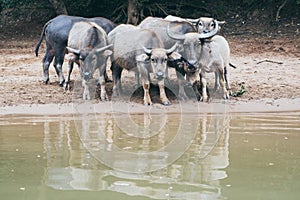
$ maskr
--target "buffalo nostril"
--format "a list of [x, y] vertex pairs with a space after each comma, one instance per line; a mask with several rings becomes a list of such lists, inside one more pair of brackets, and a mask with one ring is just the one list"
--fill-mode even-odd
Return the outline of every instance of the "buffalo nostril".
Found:
[[164, 77], [164, 73], [160, 72], [158, 72], [157, 71], [156, 76], [155, 78], [159, 80], [163, 79]]
[[157, 76], [160, 77], [162, 77], [164, 74], [161, 72], [157, 72]]
[[202, 31], [204, 32], [202, 33], [209, 33], [211, 31], [206, 29]]
[[83, 74], [85, 79], [91, 79], [92, 77], [91, 73], [87, 72], [83, 72], [85, 73]]

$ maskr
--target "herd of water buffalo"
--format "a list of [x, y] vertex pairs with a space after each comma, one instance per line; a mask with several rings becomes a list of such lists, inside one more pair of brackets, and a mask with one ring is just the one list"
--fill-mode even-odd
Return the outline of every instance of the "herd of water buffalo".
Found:
[[[46, 42], [46, 50], [43, 60], [44, 83], [49, 83], [49, 65], [54, 60], [54, 67], [59, 78], [60, 85], [66, 89], [70, 90], [70, 76], [72, 72], [74, 63], [79, 65], [83, 89], [83, 99], [90, 100], [89, 83], [98, 68], [99, 73], [98, 82], [101, 88], [101, 100], [108, 100], [105, 85], [108, 80], [106, 72], [108, 63], [111, 63], [111, 67], [113, 82], [113, 95], [122, 95], [121, 74], [123, 69], [135, 71], [135, 85], [139, 85], [141, 80], [144, 91], [144, 105], [151, 105], [152, 101], [149, 93], [150, 85], [150, 73], [153, 73], [153, 81], [157, 82], [159, 87], [161, 104], [169, 106], [170, 102], [166, 95], [164, 82], [168, 77], [168, 67], [175, 68], [179, 86], [178, 99], [188, 99], [183, 87], [187, 85], [193, 88], [199, 101], [208, 101], [209, 97], [207, 86], [206, 73], [215, 72], [215, 90], [221, 89], [223, 99], [228, 99], [231, 91], [226, 69], [230, 66], [234, 67], [230, 62], [230, 48], [225, 38], [217, 34], [223, 23], [212, 18], [202, 17], [195, 19], [185, 19], [174, 16], [167, 16], [166, 18], [148, 17], [137, 26], [126, 24], [117, 25], [104, 17], [86, 18], [71, 16], [61, 15], [52, 19], [45, 24], [35, 51], [36, 57], [44, 37]], [[66, 53], [66, 58], [68, 62], [68, 76], [66, 81], [61, 71]], [[109, 58], [112, 62], [107, 62]]]

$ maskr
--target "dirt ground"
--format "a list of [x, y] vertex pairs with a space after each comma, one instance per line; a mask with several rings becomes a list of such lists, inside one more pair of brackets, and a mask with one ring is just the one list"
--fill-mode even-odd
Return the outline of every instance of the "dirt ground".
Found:
[[[229, 68], [230, 79], [230, 83], [233, 93], [238, 92], [243, 86], [247, 92], [237, 97], [231, 97], [230, 102], [248, 102], [265, 99], [300, 98], [300, 36], [290, 34], [290, 35], [272, 37], [264, 36], [235, 35], [226, 36], [231, 49], [231, 61], [237, 68]], [[74, 98], [78, 98], [78, 95], [73, 95], [73, 90], [69, 91], [65, 91], [59, 86], [57, 77], [53, 67], [50, 67], [50, 85], [43, 84], [42, 60], [45, 50], [45, 40], [40, 48], [39, 56], [35, 57], [34, 50], [41, 30], [37, 30], [36, 35], [28, 37], [24, 36], [15, 37], [12, 35], [6, 35], [1, 37], [0, 46], [0, 107], [4, 107], [25, 104], [64, 104], [74, 102]], [[132, 87], [134, 74], [125, 72], [122, 78], [122, 82], [125, 87]], [[141, 91], [137, 91], [131, 100], [141, 104], [143, 97]], [[157, 88], [152, 88], [153, 102], [159, 104]], [[78, 73], [78, 68], [74, 68], [71, 80], [80, 80]], [[173, 105], [179, 104], [175, 94], [168, 93]], [[111, 96], [112, 84], [108, 82], [107, 89], [109, 96]], [[170, 79], [175, 83], [175, 76], [171, 69]], [[97, 94], [93, 102], [99, 102]], [[64, 73], [66, 78], [66, 65], [64, 64]], [[209, 87], [213, 86], [213, 80], [211, 80]], [[108, 71], [109, 76], [111, 71]]]

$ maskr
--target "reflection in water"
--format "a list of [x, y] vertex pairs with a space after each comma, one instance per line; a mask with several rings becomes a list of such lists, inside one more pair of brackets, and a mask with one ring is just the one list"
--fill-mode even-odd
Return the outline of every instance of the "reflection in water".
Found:
[[[216, 115], [179, 117], [178, 115], [166, 115], [154, 114], [125, 116], [119, 115], [80, 116], [74, 121], [74, 117], [62, 116], [5, 116], [0, 118], [0, 197], [5, 200], [26, 199], [50, 200], [55, 199], [183, 199], [228, 199], [232, 200], [249, 199], [279, 200], [284, 199], [298, 200], [300, 195], [300, 133], [300, 112], [288, 112], [286, 113], [237, 114], [225, 117]], [[145, 166], [159, 166], [158, 170], [136, 173], [131, 173], [117, 170], [104, 165], [97, 152], [101, 152], [113, 161], [114, 166], [126, 165], [135, 169], [140, 169]], [[149, 158], [141, 156], [133, 159], [122, 158], [125, 154], [115, 155], [106, 153], [118, 149], [134, 154], [158, 151], [150, 157], [154, 163], [149, 163]], [[173, 162], [168, 162], [168, 157], [173, 156], [175, 151], [188, 144], [188, 148]], [[181, 131], [191, 132], [196, 130], [191, 141], [187, 142], [190, 136], [186, 137]], [[177, 142], [178, 134], [182, 140]], [[171, 144], [171, 148], [163, 148]]]
[[[97, 191], [106, 190], [119, 192], [133, 196], [138, 195], [155, 199], [173, 198], [178, 199], [217, 199], [221, 198], [220, 180], [227, 177], [225, 169], [229, 164], [228, 152], [229, 130], [230, 117], [218, 116], [199, 116], [193, 115], [183, 123], [186, 127], [179, 127], [183, 125], [181, 116], [155, 115], [144, 114], [144, 116], [138, 115], [132, 115], [129, 120], [126, 116], [102, 115], [97, 117], [86, 115], [76, 119], [75, 124], [68, 120], [60, 120], [58, 126], [59, 132], [51, 132], [52, 122], [44, 122], [44, 146], [47, 157], [47, 166], [44, 177], [45, 184], [55, 189], [64, 190], [82, 190]], [[164, 147], [172, 143], [181, 128], [188, 129], [189, 125], [196, 127], [196, 133], [189, 147], [179, 159], [169, 164], [166, 159], [183, 144], [177, 143], [168, 149]], [[132, 173], [115, 170], [101, 163], [98, 156], [103, 152], [114, 152], [116, 148], [120, 150], [118, 154], [108, 154], [114, 166], [124, 165], [138, 170], [145, 165], [159, 165], [158, 169], [152, 172], [138, 173]], [[141, 157], [122, 159], [122, 152], [128, 152], [137, 154], [141, 153]], [[151, 154], [151, 157], [143, 156], [144, 152], [159, 152]]]

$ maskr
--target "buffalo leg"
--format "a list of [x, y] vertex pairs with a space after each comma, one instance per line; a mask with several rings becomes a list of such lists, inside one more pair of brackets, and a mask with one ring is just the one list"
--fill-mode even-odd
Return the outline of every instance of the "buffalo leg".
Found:
[[135, 71], [135, 83], [134, 88], [137, 89], [139, 88], [140, 84], [139, 72], [137, 68]]
[[220, 79], [219, 74], [218, 72], [215, 72], [215, 82], [214, 91], [218, 91], [219, 87], [220, 87], [219, 80]]
[[67, 81], [65, 83], [65, 90], [69, 90], [70, 88], [70, 77], [73, 69], [74, 63], [73, 61], [69, 61], [68, 64], [68, 74]]
[[150, 91], [149, 93], [150, 89], [150, 83], [149, 81], [145, 81], [143, 82], [144, 96], [144, 104], [145, 106], [150, 105], [152, 105], [151, 97], [150, 96]]
[[167, 97], [165, 91], [164, 80], [162, 80], [158, 82], [159, 89], [160, 93], [160, 98], [163, 105], [170, 105], [171, 103]]
[[194, 82], [193, 86], [193, 90], [195, 94], [198, 101], [202, 100], [201, 99], [201, 95], [199, 91], [199, 87], [201, 90], [201, 86], [200, 81], [198, 81], [198, 80]]
[[138, 63], [138, 70], [141, 76], [141, 81], [143, 86], [144, 94], [144, 104], [145, 106], [152, 105], [152, 103], [150, 95], [150, 76], [149, 72], [146, 68], [145, 66], [141, 65], [141, 63]]
[[61, 86], [63, 86], [65, 81], [62, 70], [63, 63], [64, 61], [65, 49], [55, 49], [55, 55], [54, 66], [56, 71], [59, 78], [60, 87]]
[[207, 82], [205, 76], [205, 74], [203, 73], [201, 73], [200, 76], [202, 88], [201, 87], [202, 93], [202, 98], [199, 100], [206, 102], [208, 101], [207, 86]]
[[225, 79], [224, 70], [219, 70], [220, 82], [220, 86], [222, 87], [223, 97], [225, 99], [229, 99], [229, 95], [227, 90], [226, 87]]
[[110, 80], [107, 74], [106, 70], [105, 69], [104, 74], [105, 82], [112, 82], [112, 80]]
[[226, 85], [227, 90], [229, 91], [229, 95], [231, 95], [231, 89], [229, 81], [231, 80], [229, 80], [229, 76], [226, 65], [224, 69], [224, 74]]
[[44, 83], [47, 84], [49, 83], [49, 68], [50, 64], [52, 61], [54, 57], [54, 52], [49, 45], [47, 45], [46, 50], [45, 57], [44, 55], [43, 62], [43, 69], [44, 79]]
[[108, 100], [108, 96], [107, 95], [105, 85], [106, 81], [105, 79], [106, 71], [106, 67], [107, 66], [103, 65], [99, 68], [99, 82], [101, 90], [101, 92], [100, 96], [102, 101]]
[[120, 95], [122, 91], [121, 80], [120, 81], [121, 77], [121, 76], [123, 68], [122, 68], [119, 66], [114, 62], [113, 61], [111, 68], [113, 80], [114, 85], [113, 86], [113, 92], [112, 96], [120, 96]]

